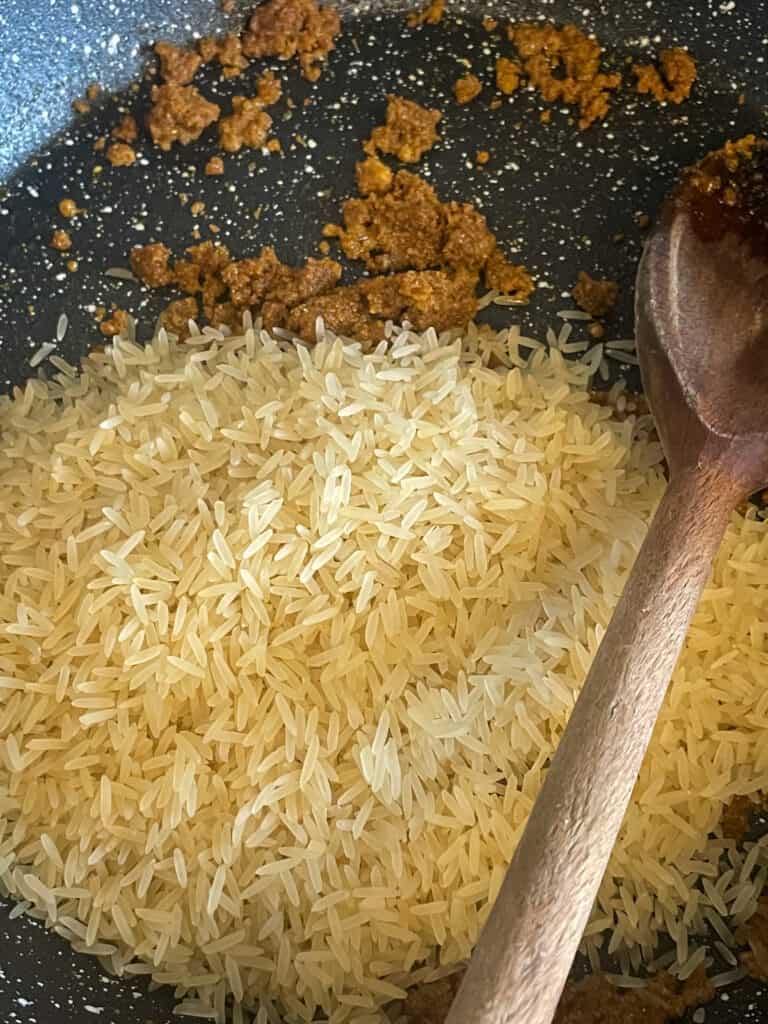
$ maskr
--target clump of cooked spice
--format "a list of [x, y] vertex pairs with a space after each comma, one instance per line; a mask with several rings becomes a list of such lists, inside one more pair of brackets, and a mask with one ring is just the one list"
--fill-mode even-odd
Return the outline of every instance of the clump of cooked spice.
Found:
[[477, 165], [482, 166], [486, 165], [490, 159], [490, 152], [486, 150], [478, 150], [475, 155], [475, 161]]
[[261, 104], [265, 107], [271, 106], [278, 102], [282, 94], [282, 87], [280, 79], [276, 78], [271, 71], [266, 71], [256, 80], [256, 97]]
[[94, 82], [89, 84], [86, 90], [85, 98], [77, 98], [71, 102], [72, 107], [77, 113], [86, 114], [91, 111], [92, 104], [96, 102], [102, 92], [100, 84]]
[[318, 80], [321, 72], [320, 66], [334, 46], [334, 40], [341, 27], [340, 19], [334, 8], [317, 6], [316, 0], [268, 0], [257, 7], [250, 19], [242, 40], [243, 53], [248, 57], [276, 57], [285, 60], [298, 56], [303, 75], [310, 81]]
[[111, 137], [119, 141], [126, 143], [133, 143], [138, 137], [139, 131], [135, 117], [130, 114], [125, 114], [119, 123], [113, 127], [110, 133]]
[[368, 155], [375, 156], [377, 151], [394, 156], [404, 163], [416, 163], [434, 144], [438, 138], [436, 127], [442, 115], [440, 111], [423, 107], [413, 101], [390, 94], [387, 98], [387, 106], [384, 125], [375, 127], [372, 132], [371, 137], [364, 145], [364, 149]]
[[236, 153], [244, 146], [252, 148], [260, 148], [265, 144], [272, 124], [272, 118], [264, 111], [262, 103], [257, 99], [239, 95], [232, 98], [233, 113], [219, 121], [219, 141], [222, 149], [230, 153]]
[[614, 281], [602, 279], [593, 279], [587, 272], [579, 271], [577, 283], [572, 290], [572, 295], [579, 308], [595, 317], [605, 316], [614, 307], [618, 294], [618, 284]]
[[243, 53], [241, 38], [232, 32], [221, 38], [205, 37], [198, 41], [198, 52], [203, 62], [210, 63], [215, 60], [220, 64], [223, 78], [227, 79], [238, 76], [248, 65], [248, 61]]
[[393, 173], [387, 165], [376, 157], [369, 157], [356, 164], [356, 184], [361, 195], [366, 196], [372, 193], [385, 193], [392, 187]]
[[529, 83], [550, 103], [561, 102], [571, 105], [577, 105], [580, 113], [579, 128], [585, 129], [608, 114], [611, 93], [621, 85], [621, 76], [618, 72], [604, 73], [599, 70], [603, 50], [598, 41], [587, 36], [574, 25], [568, 23], [559, 29], [550, 24], [513, 24], [508, 29], [508, 36], [516, 49]]
[[191, 82], [202, 62], [202, 57], [196, 52], [164, 41], [160, 41], [155, 44], [154, 49], [160, 61], [160, 73], [165, 82], [179, 85], [185, 85]]
[[58, 204], [58, 209], [60, 214], [67, 219], [71, 219], [80, 212], [75, 201], [70, 198], [62, 198]]
[[659, 69], [651, 64], [635, 64], [632, 69], [637, 79], [635, 88], [638, 94], [649, 94], [659, 102], [670, 102], [678, 105], [688, 98], [697, 77], [696, 62], [687, 51], [681, 48], [663, 49], [659, 56]]
[[522, 70], [519, 63], [504, 57], [497, 58], [495, 69], [495, 76], [497, 88], [506, 95], [511, 95], [520, 87]]
[[220, 117], [220, 107], [206, 100], [194, 86], [186, 86], [170, 83], [153, 87], [151, 92], [152, 106], [148, 115], [147, 123], [153, 142], [165, 151], [170, 150], [174, 143], [185, 145], [199, 138], [203, 131]]
[[407, 17], [407, 23], [409, 27], [418, 27], [425, 24], [432, 25], [436, 25], [441, 21], [445, 11], [445, 0], [431, 0], [433, 1], [419, 11], [409, 13]]
[[136, 154], [133, 148], [126, 143], [117, 142], [110, 145], [106, 152], [106, 156], [112, 166], [117, 167], [130, 166], [135, 163], [136, 158]]
[[219, 176], [224, 174], [225, 167], [223, 159], [219, 156], [213, 156], [206, 162], [204, 170], [207, 176]]
[[479, 95], [482, 90], [482, 84], [476, 75], [470, 73], [456, 80], [454, 84], [454, 93], [458, 104], [463, 105], [469, 103]]
[[131, 269], [136, 277], [150, 288], [157, 288], [169, 285], [174, 279], [174, 275], [169, 266], [171, 251], [162, 243], [152, 243], [147, 245], [133, 248], [130, 257]]
[[119, 334], [124, 334], [127, 330], [130, 318], [128, 312], [120, 308], [113, 306], [112, 312], [110, 318], [102, 319], [99, 326], [102, 334], [109, 337], [113, 337]]
[[68, 232], [62, 229], [57, 229], [53, 231], [50, 243], [50, 247], [62, 252], [68, 251], [72, 246], [72, 241]]

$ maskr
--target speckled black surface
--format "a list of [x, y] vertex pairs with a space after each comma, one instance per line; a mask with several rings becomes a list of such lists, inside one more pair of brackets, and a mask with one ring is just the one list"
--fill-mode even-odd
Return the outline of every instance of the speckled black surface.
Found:
[[[604, 124], [579, 134], [567, 112], [555, 110], [548, 126], [538, 123], [539, 103], [529, 94], [514, 96], [495, 112], [489, 111], [493, 63], [510, 45], [481, 29], [478, 16], [455, 10], [439, 27], [407, 31], [401, 15], [348, 9], [344, 33], [320, 82], [311, 87], [291, 69], [275, 64], [298, 108], [291, 112], [282, 100], [274, 115], [284, 157], [245, 152], [228, 159], [224, 178], [206, 178], [201, 169], [215, 148], [210, 134], [191, 147], [167, 155], [145, 143], [135, 168], [113, 168], [92, 147], [125, 110], [142, 111], [145, 101], [124, 88], [140, 66], [145, 45], [160, 34], [178, 40], [227, 22], [211, 0], [79, 0], [1, 0], [0, 10], [0, 213], [0, 385], [27, 377], [29, 356], [43, 341], [52, 341], [59, 313], [66, 310], [71, 325], [58, 349], [71, 359], [101, 341], [92, 315], [96, 305], [118, 303], [151, 325], [165, 298], [103, 276], [106, 267], [125, 266], [130, 246], [161, 239], [178, 251], [200, 238], [220, 238], [239, 256], [273, 243], [282, 259], [298, 261], [314, 252], [322, 223], [337, 218], [340, 202], [351, 190], [360, 140], [382, 116], [385, 93], [394, 91], [442, 109], [441, 141], [419, 166], [445, 197], [474, 202], [484, 212], [503, 245], [535, 271], [539, 288], [530, 308], [511, 314], [539, 335], [562, 306], [580, 268], [621, 281], [621, 299], [609, 332], [624, 337], [631, 331], [631, 285], [643, 235], [635, 217], [653, 213], [681, 167], [728, 137], [765, 129], [767, 96], [768, 0], [646, 0], [592, 4], [550, 2], [487, 5], [482, 14], [572, 20], [598, 34], [615, 66], [652, 57], [659, 46], [686, 44], [699, 61], [700, 79], [691, 100], [679, 108], [664, 108], [624, 91]], [[61, 941], [27, 919], [8, 920], [8, 906], [0, 903], [0, 1024], [164, 1024], [171, 1019], [171, 995], [103, 976], [98, 964], [73, 954]], [[706, 1022], [744, 1024], [768, 1020], [768, 991], [745, 981], [706, 1007]], [[55, 205], [67, 195], [87, 211], [69, 225], [74, 247], [64, 257], [47, 246], [54, 228], [66, 226]], [[92, 115], [72, 121], [69, 103], [93, 79], [114, 90]], [[487, 84], [481, 98], [463, 109], [454, 104], [450, 86], [469, 66]], [[233, 83], [204, 80], [204, 92], [226, 105], [226, 96], [244, 90], [263, 64]], [[492, 153], [486, 169], [475, 167], [473, 157], [479, 147]], [[191, 203], [205, 201], [205, 212], [194, 218]], [[67, 259], [77, 260], [77, 272], [66, 270]], [[497, 323], [512, 318], [496, 310]]]

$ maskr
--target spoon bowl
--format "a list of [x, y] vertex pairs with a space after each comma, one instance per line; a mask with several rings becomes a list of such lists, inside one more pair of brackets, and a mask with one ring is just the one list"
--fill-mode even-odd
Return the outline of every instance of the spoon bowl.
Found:
[[734, 507], [768, 479], [768, 143], [748, 137], [711, 154], [689, 171], [664, 205], [640, 263], [636, 294], [637, 344], [643, 382], [669, 464], [670, 481], [589, 672], [447, 1020], [447, 1024], [549, 1024], [586, 926], [688, 627]]
[[764, 441], [768, 434], [768, 247], [768, 142], [749, 137], [715, 152], [686, 172], [680, 185], [664, 205], [658, 222], [650, 235], [638, 271], [636, 298], [637, 346], [645, 390], [672, 472], [699, 446], [711, 455], [721, 449], [732, 461], [730, 468], [748, 493], [766, 482]]

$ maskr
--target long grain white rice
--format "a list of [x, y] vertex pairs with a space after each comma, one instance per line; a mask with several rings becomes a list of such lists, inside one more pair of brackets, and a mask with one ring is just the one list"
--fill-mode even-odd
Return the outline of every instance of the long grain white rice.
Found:
[[[660, 451], [647, 416], [618, 418], [588, 395], [607, 345], [572, 363], [516, 330], [417, 335], [392, 325], [387, 341], [368, 354], [329, 335], [312, 350], [249, 328], [239, 336], [199, 330], [183, 345], [161, 332], [148, 348], [124, 338], [86, 360], [81, 373], [55, 356], [56, 375], [0, 400], [0, 553], [6, 569], [0, 603], [0, 890], [118, 970], [181, 986], [181, 1015], [223, 1022], [229, 993], [255, 1009], [257, 1024], [314, 1017], [378, 1022], [381, 1006], [415, 979], [449, 971], [468, 957], [500, 884], [546, 767], [663, 488]], [[709, 924], [726, 951], [735, 943], [730, 923], [753, 911], [768, 872], [763, 855], [750, 852], [721, 877], [720, 814], [730, 796], [767, 789], [768, 528], [752, 509], [733, 517], [673, 681], [584, 942], [593, 964], [601, 946], [616, 954], [626, 986], [663, 931], [673, 935], [676, 950], [656, 961], [687, 974], [709, 959], [695, 937]], [[568, 347], [568, 329], [553, 338]]]

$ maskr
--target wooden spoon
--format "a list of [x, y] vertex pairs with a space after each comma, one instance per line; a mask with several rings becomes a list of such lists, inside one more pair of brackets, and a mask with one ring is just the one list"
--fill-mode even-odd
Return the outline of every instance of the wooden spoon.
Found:
[[645, 391], [653, 412], [670, 469], [669, 484], [589, 673], [448, 1018], [446, 1024], [550, 1024], [592, 907], [637, 777], [663, 698], [712, 562], [735, 506], [768, 481], [768, 143], [750, 137], [711, 155], [684, 175], [681, 185], [666, 202], [640, 262], [636, 293], [637, 345]]

